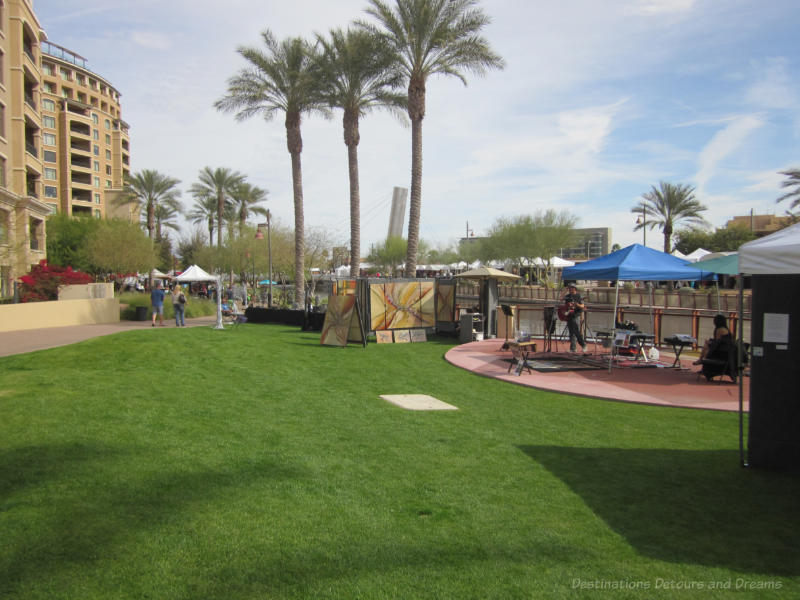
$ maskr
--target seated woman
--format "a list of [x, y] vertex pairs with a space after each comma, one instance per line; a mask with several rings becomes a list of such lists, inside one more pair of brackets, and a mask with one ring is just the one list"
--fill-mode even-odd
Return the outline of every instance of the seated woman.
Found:
[[707, 340], [706, 341], [697, 360], [693, 362], [693, 365], [700, 365], [709, 353], [712, 347], [726, 336], [731, 340], [731, 333], [727, 326], [727, 321], [724, 315], [719, 314], [714, 317], [713, 323], [715, 327], [713, 337]]

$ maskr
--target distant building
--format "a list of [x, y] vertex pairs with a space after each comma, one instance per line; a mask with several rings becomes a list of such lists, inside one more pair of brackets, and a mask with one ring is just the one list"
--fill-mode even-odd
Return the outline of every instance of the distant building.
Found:
[[0, 298], [13, 294], [12, 283], [46, 256], [46, 217], [56, 212], [100, 218], [121, 217], [139, 221], [139, 210], [135, 207], [117, 208], [111, 200], [123, 191], [123, 183], [130, 170], [130, 147], [127, 124], [121, 119], [120, 94], [107, 80], [88, 69], [86, 60], [73, 52], [49, 42], [34, 13], [32, 0], [0, 0]]
[[744, 216], [735, 216], [725, 224], [726, 228], [733, 226], [742, 226], [752, 231], [756, 236], [761, 237], [775, 232], [793, 223], [792, 218], [787, 216], [763, 215], [748, 215]]
[[562, 249], [561, 254], [561, 258], [570, 259], [593, 259], [610, 253], [612, 232], [611, 228], [583, 228], [575, 230], [575, 242], [571, 247]]

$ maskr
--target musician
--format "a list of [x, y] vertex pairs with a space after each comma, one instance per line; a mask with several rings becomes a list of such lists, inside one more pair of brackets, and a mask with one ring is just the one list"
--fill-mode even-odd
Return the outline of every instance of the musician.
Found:
[[567, 294], [563, 297], [562, 306], [562, 312], [566, 319], [570, 340], [570, 352], [576, 352], [576, 342], [581, 346], [584, 354], [586, 354], [587, 346], [580, 330], [581, 314], [586, 308], [582, 298], [574, 284], [567, 286]]

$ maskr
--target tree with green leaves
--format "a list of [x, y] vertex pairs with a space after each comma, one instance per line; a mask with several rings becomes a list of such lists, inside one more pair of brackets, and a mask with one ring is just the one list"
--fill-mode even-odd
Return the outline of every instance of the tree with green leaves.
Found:
[[673, 184], [661, 181], [658, 188], [652, 186], [650, 191], [642, 194], [640, 202], [631, 209], [632, 213], [642, 215], [646, 217], [634, 227], [634, 232], [646, 227], [652, 230], [658, 226], [663, 233], [664, 239], [663, 251], [669, 254], [671, 250], [671, 240], [674, 229], [679, 224], [685, 223], [693, 225], [708, 225], [701, 213], [708, 209], [695, 198], [695, 188], [685, 184]]
[[789, 170], [779, 172], [780, 174], [786, 176], [787, 179], [781, 183], [781, 187], [786, 188], [790, 188], [790, 191], [777, 199], [778, 204], [784, 200], [790, 200], [790, 210], [800, 207], [800, 169], [787, 169]]
[[92, 262], [105, 273], [124, 274], [140, 272], [149, 272], [158, 262], [155, 248], [151, 240], [144, 234], [139, 226], [122, 219], [113, 219], [100, 222], [98, 227], [88, 241], [87, 250]]
[[97, 273], [98, 270], [88, 253], [88, 243], [92, 235], [98, 228], [102, 221], [91, 217], [72, 217], [65, 213], [57, 213], [49, 217], [47, 221], [47, 263], [53, 266], [68, 267], [88, 273]]
[[383, 243], [371, 245], [367, 260], [374, 265], [374, 268], [386, 275], [394, 275], [395, 272], [402, 263], [407, 251], [407, 240], [399, 236], [389, 236]]
[[237, 221], [240, 235], [242, 234], [247, 218], [252, 214], [266, 217], [267, 213], [267, 209], [258, 205], [267, 200], [268, 191], [246, 182], [242, 182], [232, 189], [232, 207]]
[[215, 103], [216, 109], [228, 112], [236, 112], [236, 120], [244, 120], [257, 114], [268, 120], [284, 113], [287, 145], [291, 158], [295, 225], [294, 229], [295, 243], [294, 280], [296, 305], [302, 306], [304, 298], [304, 216], [301, 159], [302, 146], [301, 125], [302, 115], [316, 112], [328, 115], [328, 110], [320, 92], [319, 60], [317, 50], [305, 40], [298, 37], [290, 37], [279, 43], [270, 30], [262, 32], [264, 48], [240, 47], [238, 51], [250, 64], [229, 80], [227, 94]]
[[180, 229], [176, 221], [177, 217], [183, 212], [182, 207], [173, 205], [160, 204], [156, 206], [154, 214], [156, 229], [156, 240], [160, 242], [164, 237], [164, 228], [168, 228], [177, 231]]
[[145, 221], [149, 238], [154, 239], [156, 226], [156, 210], [159, 205], [169, 206], [177, 210], [181, 207], [179, 199], [181, 193], [177, 186], [181, 181], [153, 170], [146, 169], [140, 172], [132, 174], [126, 179], [124, 193], [118, 195], [114, 201], [119, 206], [134, 204], [145, 209]]
[[738, 223], [722, 228], [718, 228], [713, 231], [699, 228], [687, 228], [677, 231], [675, 235], [676, 239], [674, 247], [682, 253], [687, 255], [700, 247], [713, 252], [722, 252], [737, 251], [742, 244], [756, 239], [756, 235], [745, 225]]
[[385, 43], [396, 55], [397, 67], [407, 84], [407, 111], [411, 121], [412, 137], [412, 158], [406, 274], [414, 277], [417, 261], [421, 207], [422, 159], [422, 121], [425, 115], [426, 89], [428, 78], [432, 75], [455, 76], [467, 85], [466, 72], [482, 76], [491, 69], [504, 67], [504, 60], [492, 51], [487, 40], [480, 35], [481, 31], [491, 21], [478, 6], [477, 0], [396, 0], [393, 7], [381, 0], [370, 0], [366, 12], [377, 20], [379, 27], [363, 22], [358, 25], [384, 37]]
[[209, 238], [209, 245], [213, 245], [216, 219], [217, 199], [206, 190], [194, 185], [189, 189], [195, 201], [187, 216], [190, 218], [193, 224], [197, 225], [201, 224], [207, 227]]
[[221, 247], [223, 236], [222, 227], [227, 209], [232, 201], [232, 196], [236, 187], [244, 182], [245, 175], [227, 168], [219, 167], [215, 169], [204, 167], [199, 174], [197, 183], [192, 184], [189, 191], [195, 198], [202, 197], [206, 198], [213, 197], [216, 202], [217, 245]]
[[358, 277], [360, 257], [360, 200], [358, 167], [359, 121], [361, 117], [376, 109], [384, 109], [400, 114], [399, 109], [405, 106], [405, 96], [393, 91], [402, 84], [402, 74], [393, 68], [394, 57], [380, 37], [363, 30], [346, 30], [336, 29], [331, 31], [328, 38], [318, 35], [318, 41], [322, 49], [321, 68], [323, 98], [331, 108], [341, 108], [343, 112], [344, 141], [348, 151], [348, 168], [350, 192], [350, 277]]

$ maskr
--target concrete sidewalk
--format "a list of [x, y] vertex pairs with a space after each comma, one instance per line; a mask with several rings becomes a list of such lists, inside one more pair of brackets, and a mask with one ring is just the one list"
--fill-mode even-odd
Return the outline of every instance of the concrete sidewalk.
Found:
[[[116, 323], [73, 326], [0, 332], [0, 357], [31, 352], [44, 349], [67, 345], [93, 338], [131, 330], [154, 330], [161, 327], [152, 328], [150, 319], [146, 321], [121, 321]], [[186, 320], [186, 327], [213, 326], [216, 322], [216, 316], [207, 316]], [[174, 320], [166, 321], [164, 328], [175, 328]]]

